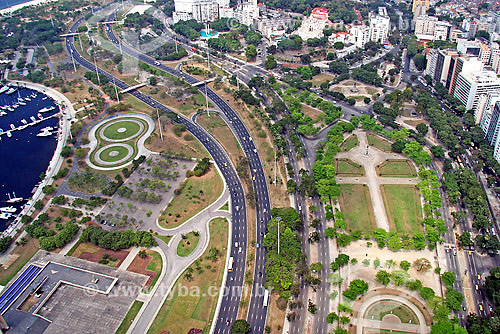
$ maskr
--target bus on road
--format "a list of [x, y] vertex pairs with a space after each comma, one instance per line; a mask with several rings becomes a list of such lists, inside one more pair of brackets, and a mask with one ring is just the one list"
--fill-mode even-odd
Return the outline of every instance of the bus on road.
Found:
[[263, 307], [267, 307], [268, 305], [269, 296], [269, 292], [266, 288], [264, 295], [263, 302]]
[[232, 257], [229, 258], [228, 268], [228, 272], [232, 272], [233, 270], [233, 266], [234, 258]]

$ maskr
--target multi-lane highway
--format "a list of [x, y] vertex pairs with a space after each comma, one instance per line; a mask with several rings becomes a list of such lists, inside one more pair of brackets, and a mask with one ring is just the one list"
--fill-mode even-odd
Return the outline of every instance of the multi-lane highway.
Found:
[[[234, 258], [233, 271], [227, 274], [226, 286], [215, 328], [215, 333], [228, 333], [232, 322], [237, 318], [245, 271], [247, 239], [247, 223], [245, 199], [242, 185], [228, 157], [220, 145], [207, 134], [205, 130], [178, 114], [177, 121], [186, 125], [187, 129], [204, 145], [219, 167], [231, 193], [232, 213], [232, 241], [233, 245], [238, 241], [239, 247], [231, 247], [230, 256]], [[248, 159], [253, 181], [254, 189], [258, 196], [257, 205], [257, 242], [261, 245], [266, 229], [266, 225], [270, 217], [270, 204], [266, 180], [257, 150], [248, 131], [233, 109], [212, 90], [207, 88], [208, 97], [231, 122], [229, 126], [239, 141]], [[265, 260], [265, 249], [261, 247], [256, 249], [256, 256], [253, 288], [247, 320], [251, 325], [254, 333], [262, 333], [266, 322], [267, 312], [267, 307], [263, 307], [263, 288], [265, 280], [264, 268]], [[85, 68], [91, 71], [98, 71], [99, 75], [104, 75], [114, 84], [122, 90], [130, 87], [126, 83], [114, 77], [109, 73], [95, 66], [79, 54], [74, 45], [73, 36], [67, 36], [66, 41], [66, 47], [72, 58]], [[199, 81], [195, 78], [163, 65], [122, 43], [122, 51], [150, 65], [155, 66], [192, 84]], [[152, 107], [167, 113], [174, 112], [167, 107], [150, 97], [137, 91], [132, 91], [130, 94]], [[121, 42], [117, 39], [112, 30], [111, 25], [107, 24], [106, 31], [109, 39], [116, 45]], [[79, 25], [83, 22], [83, 17], [71, 27], [69, 33], [74, 33]], [[198, 88], [205, 94], [205, 85]], [[150, 310], [155, 314], [155, 310]]]

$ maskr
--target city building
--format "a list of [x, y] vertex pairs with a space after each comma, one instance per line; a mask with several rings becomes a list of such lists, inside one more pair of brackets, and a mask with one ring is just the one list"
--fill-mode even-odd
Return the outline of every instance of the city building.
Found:
[[323, 36], [323, 31], [326, 27], [333, 26], [333, 23], [329, 20], [328, 15], [328, 9], [321, 7], [315, 7], [312, 11], [309, 17], [305, 18], [301, 25], [294, 33], [295, 34], [300, 36], [304, 40], [311, 38], [318, 38]]
[[259, 9], [258, 5], [257, 0], [248, 1], [242, 2], [237, 4], [234, 13], [234, 18], [238, 20], [242, 24], [249, 26], [257, 26], [257, 21], [259, 17]]
[[462, 38], [458, 38], [457, 41], [457, 51], [464, 55], [467, 54], [477, 56], [479, 56], [480, 50], [481, 48], [478, 41], [474, 40], [469, 40]]
[[462, 70], [456, 78], [456, 86], [453, 95], [464, 105], [467, 110], [475, 109], [478, 104], [479, 96], [491, 92], [496, 92], [500, 90], [500, 80], [494, 71], [486, 71], [466, 73]]
[[448, 39], [451, 27], [452, 27], [450, 23], [443, 21], [438, 21], [437, 17], [425, 15], [421, 15], [416, 18], [415, 23], [415, 34], [418, 39], [425, 40], [446, 40]]
[[390, 31], [390, 19], [388, 15], [387, 16], [387, 11], [385, 7], [378, 7], [378, 14], [370, 13], [369, 16], [369, 40], [375, 42], [385, 44], [383, 43], [387, 43], [388, 36]]
[[370, 28], [364, 25], [353, 25], [349, 30], [353, 37], [355, 45], [360, 48], [364, 48], [366, 43], [370, 41]]
[[421, 8], [424, 7], [426, 12], [429, 9], [430, 5], [430, 0], [413, 0], [412, 8], [412, 12], [414, 13]]
[[500, 135], [499, 137], [500, 129], [500, 102], [497, 102], [494, 107], [491, 113], [491, 117], [486, 131], [485, 132], [485, 137], [488, 142], [493, 148], [493, 156], [496, 160], [500, 162]]
[[219, 8], [221, 7], [225, 8], [229, 7], [229, 0], [174, 0], [175, 11], [173, 13], [173, 22], [175, 23], [182, 20], [185, 21], [185, 20], [194, 19], [200, 22], [210, 22], [215, 21], [219, 19]]
[[477, 125], [478, 123], [485, 133], [487, 132], [491, 119], [492, 112], [496, 103], [500, 101], [500, 92], [492, 92], [487, 94], [483, 94], [479, 96], [477, 107], [474, 111], [474, 116]]
[[450, 62], [450, 69], [448, 73], [448, 78], [445, 87], [448, 88], [448, 93], [453, 95], [455, 91], [457, 80], [458, 74], [462, 72], [466, 73], [473, 72], [479, 72], [483, 70], [484, 64], [476, 57], [472, 57], [468, 55], [466, 55], [456, 58], [452, 58]]

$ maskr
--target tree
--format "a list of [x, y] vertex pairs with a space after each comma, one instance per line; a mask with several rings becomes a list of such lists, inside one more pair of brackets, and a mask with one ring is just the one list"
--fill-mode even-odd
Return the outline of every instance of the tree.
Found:
[[139, 258], [143, 259], [147, 258], [147, 254], [145, 250], [140, 250], [138, 253]]
[[425, 69], [426, 65], [426, 57], [422, 54], [418, 54], [413, 57], [413, 58], [415, 65], [419, 71], [421, 71]]
[[368, 283], [360, 279], [356, 279], [352, 281], [351, 281], [349, 285], [349, 288], [343, 291], [343, 296], [352, 300], [356, 300], [357, 296], [364, 294], [368, 291]]
[[391, 274], [388, 272], [384, 270], [381, 270], [377, 272], [376, 277], [376, 281], [386, 286], [390, 283], [391, 279]]
[[431, 264], [429, 260], [425, 258], [421, 258], [414, 261], [413, 266], [417, 268], [415, 269], [420, 272], [426, 272], [431, 269]]
[[233, 334], [245, 334], [249, 333], [250, 329], [251, 329], [250, 325], [247, 321], [243, 319], [240, 319], [233, 322], [230, 333]]
[[428, 287], [422, 287], [419, 292], [421, 297], [425, 300], [427, 300], [436, 295], [433, 289]]
[[405, 148], [406, 142], [407, 141], [401, 140], [397, 140], [391, 145], [392, 151], [396, 152], [397, 153], [402, 153], [404, 148]]
[[68, 146], [64, 146], [61, 151], [60, 155], [64, 158], [70, 157], [73, 153], [72, 148]]
[[249, 44], [245, 50], [246, 55], [247, 59], [255, 59], [255, 58], [257, 54], [257, 49], [255, 45], [251, 44], [250, 45]]
[[269, 69], [273, 69], [273, 68], [277, 67], [277, 61], [275, 59], [274, 55], [268, 55], [266, 60], [265, 63], [265, 68], [269, 70]]
[[333, 322], [339, 319], [338, 315], [336, 314], [338, 313], [332, 312], [327, 315], [326, 319], [329, 324], [333, 324]]
[[408, 271], [411, 266], [411, 263], [408, 261], [405, 260], [401, 261], [400, 265], [401, 269], [406, 270], [404, 271]]
[[155, 76], [153, 76], [149, 78], [149, 81], [151, 86], [155, 86], [157, 84], [157, 80]]
[[334, 48], [338, 50], [342, 50], [344, 47], [344, 43], [339, 41], [340, 42], [335, 42], [333, 46]]
[[446, 272], [442, 274], [441, 275], [441, 279], [446, 286], [451, 287], [454, 283], [456, 280], [456, 276], [454, 272]]
[[443, 158], [445, 154], [444, 148], [443, 147], [438, 145], [435, 145], [430, 148], [430, 150], [431, 152], [435, 158]]
[[487, 31], [483, 30], [478, 30], [475, 37], [477, 38], [479, 37], [486, 38], [484, 39], [488, 40], [490, 39], [490, 35]]
[[455, 310], [457, 311], [461, 309], [463, 300], [464, 298], [462, 294], [452, 288], [450, 288], [446, 291], [445, 295], [446, 299], [446, 304], [450, 309]]
[[424, 136], [425, 135], [428, 133], [428, 126], [424, 123], [419, 123], [416, 127], [417, 131], [422, 135]]
[[315, 314], [317, 311], [317, 307], [309, 298], [308, 305], [308, 310], [311, 314]]

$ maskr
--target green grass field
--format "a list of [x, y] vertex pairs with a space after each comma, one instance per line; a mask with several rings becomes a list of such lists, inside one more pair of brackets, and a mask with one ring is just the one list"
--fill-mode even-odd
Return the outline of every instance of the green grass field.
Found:
[[160, 276], [162, 270], [163, 262], [161, 256], [158, 252], [151, 250], [147, 250], [147, 255], [151, 256], [153, 258], [152, 259], [148, 265], [147, 264], [146, 270], [150, 270], [155, 272], [157, 273], [155, 277], [151, 283], [149, 290], [155, 285]]
[[[99, 154], [98, 154], [101, 159], [106, 162], [115, 162], [120, 160], [124, 158], [128, 155], [129, 151], [127, 148], [119, 146], [113, 146], [105, 149]], [[112, 153], [112, 152], [116, 152], [117, 153]]]
[[349, 159], [336, 159], [336, 175], [340, 176], [344, 176], [348, 177], [353, 176], [361, 176], [365, 175], [365, 172], [363, 167]]
[[[108, 138], [114, 140], [121, 140], [132, 136], [136, 134], [140, 131], [140, 125], [132, 121], [128, 120], [122, 120], [124, 121], [117, 122], [109, 126], [103, 131], [103, 135]], [[126, 130], [120, 133], [121, 129], [125, 129]]]
[[339, 202], [342, 212], [345, 214], [348, 230], [357, 230], [370, 231], [376, 228], [376, 223], [368, 187], [366, 185], [356, 184], [340, 184], [341, 194], [339, 198]]
[[404, 159], [390, 159], [377, 166], [377, 175], [384, 177], [416, 177], [417, 173], [415, 168], [411, 161]]
[[168, 245], [168, 244], [172, 237], [172, 235], [156, 235], [154, 236], [161, 240], [166, 244]]
[[177, 255], [181, 257], [185, 257], [191, 254], [196, 248], [199, 242], [199, 235], [194, 232], [189, 232], [189, 233], [185, 235], [185, 239], [181, 239], [181, 240], [178, 245], [177, 250]]
[[367, 140], [369, 145], [374, 147], [384, 152], [392, 152], [392, 144], [384, 139], [382, 139], [382, 138], [369, 133], [367, 133]]
[[359, 141], [356, 135], [354, 134], [345, 139], [345, 140], [341, 145], [340, 147], [342, 151], [348, 151], [355, 147], [359, 144]]
[[422, 213], [420, 196], [417, 188], [413, 185], [382, 185], [381, 190], [384, 202], [386, 213], [388, 217], [391, 231], [395, 229], [398, 233], [411, 234], [423, 230], [421, 221], [422, 219]]
[[116, 332], [116, 334], [125, 334], [134, 320], [137, 315], [143, 304], [143, 302], [139, 301], [136, 300], [132, 305]]
[[223, 188], [223, 182], [216, 169], [212, 166], [210, 171], [202, 177], [190, 177], [185, 181], [185, 185], [180, 194], [175, 196], [160, 216], [158, 221], [161, 226], [167, 228], [173, 228], [180, 225], [215, 201], [221, 195]]
[[390, 314], [394, 314], [400, 319], [402, 323], [410, 323], [410, 319], [412, 324], [419, 324], [418, 318], [416, 314], [407, 306], [401, 303], [395, 301], [389, 300], [384, 300], [371, 305], [365, 313], [364, 316], [365, 319], [372, 319], [381, 321], [385, 315]]
[[[221, 218], [215, 218], [210, 223], [210, 240], [206, 251], [200, 259], [191, 265], [183, 274], [176, 283], [167, 299], [166, 299], [148, 332], [149, 334], [167, 332], [171, 334], [185, 334], [192, 328], [198, 328], [203, 330], [203, 333], [208, 333], [214, 316], [218, 295], [218, 291], [214, 291], [213, 287], [220, 287], [225, 266], [227, 246], [228, 230], [228, 224], [226, 220]], [[218, 250], [220, 255], [215, 262], [206, 258], [210, 248], [214, 247]], [[188, 289], [188, 292], [196, 289], [197, 293], [178, 294], [180, 286]], [[191, 272], [192, 277], [186, 277], [187, 272]]]

